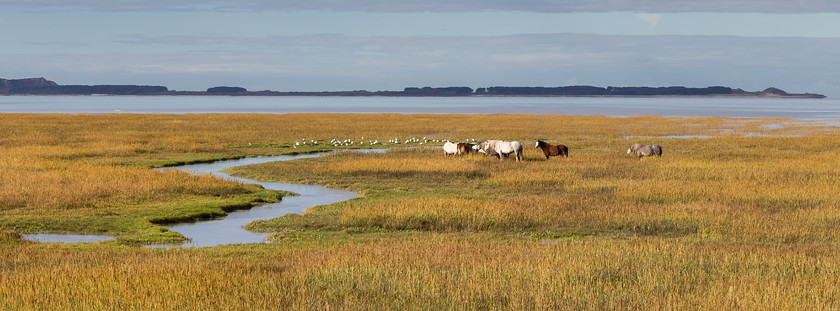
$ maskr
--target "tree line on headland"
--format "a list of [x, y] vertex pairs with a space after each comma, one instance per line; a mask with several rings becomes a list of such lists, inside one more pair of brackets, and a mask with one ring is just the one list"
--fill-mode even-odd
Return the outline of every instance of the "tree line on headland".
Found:
[[489, 96], [609, 96], [624, 97], [641, 96], [645, 97], [656, 96], [704, 96], [783, 97], [808, 98], [825, 98], [825, 95], [809, 93], [792, 94], [773, 87], [757, 92], [752, 92], [721, 86], [697, 88], [679, 86], [659, 87], [623, 87], [569, 86], [547, 87], [514, 87], [498, 86], [474, 89], [469, 87], [408, 87], [401, 91], [370, 91], [364, 90], [342, 91], [300, 92], [292, 91], [285, 92], [275, 91], [250, 91], [241, 87], [222, 86], [209, 88], [205, 91], [175, 91], [163, 86], [129, 85], [61, 85], [43, 78], [31, 78], [29, 79], [0, 79], [0, 95], [216, 95], [239, 96], [395, 96], [418, 97]]

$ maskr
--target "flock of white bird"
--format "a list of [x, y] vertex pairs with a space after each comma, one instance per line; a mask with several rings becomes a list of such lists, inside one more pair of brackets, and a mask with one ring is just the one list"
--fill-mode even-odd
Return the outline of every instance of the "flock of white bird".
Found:
[[[341, 140], [339, 139], [332, 139], [328, 142], [304, 138], [299, 141], [294, 142], [293, 148], [297, 148], [299, 146], [314, 145], [325, 144], [332, 145], [336, 147], [343, 146], [366, 145], [377, 145], [400, 144], [411, 144], [413, 143], [421, 145], [432, 143], [438, 143], [447, 142], [450, 140], [430, 139], [426, 137], [420, 138], [411, 138], [403, 140], [398, 138], [390, 139], [386, 142], [381, 142], [378, 140], [366, 140], [362, 136], [360, 140], [348, 139]], [[475, 142], [475, 139], [467, 139], [466, 142]]]

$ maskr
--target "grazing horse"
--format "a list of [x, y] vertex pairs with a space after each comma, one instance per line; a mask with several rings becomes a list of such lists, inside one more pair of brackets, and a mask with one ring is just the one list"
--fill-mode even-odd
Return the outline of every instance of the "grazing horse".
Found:
[[510, 141], [510, 142], [498, 140], [489, 140], [478, 144], [479, 151], [488, 154], [498, 154], [499, 158], [502, 159], [504, 155], [515, 154], [516, 161], [521, 161], [523, 148], [521, 143], [517, 141]]
[[636, 143], [630, 146], [627, 151], [627, 154], [633, 154], [639, 157], [640, 161], [643, 156], [654, 156], [661, 157], [662, 153], [662, 147], [656, 144], [649, 145], [645, 145]]
[[463, 143], [463, 142], [457, 144], [457, 150], [456, 154], [458, 155], [462, 155], [470, 153], [473, 149], [475, 145], [476, 144], [467, 143]]
[[564, 145], [560, 144], [556, 145], [552, 145], [544, 142], [540, 140], [538, 140], [535, 145], [535, 148], [541, 148], [547, 160], [551, 156], [557, 156], [561, 155], [568, 158], [568, 148]]
[[450, 142], [447, 141], [443, 146], [443, 151], [444, 149], [445, 156], [456, 155], [458, 152], [458, 145], [454, 143]]

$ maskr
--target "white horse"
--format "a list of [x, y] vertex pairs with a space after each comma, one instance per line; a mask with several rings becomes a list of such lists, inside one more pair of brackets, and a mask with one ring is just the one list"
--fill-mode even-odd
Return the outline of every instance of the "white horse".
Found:
[[443, 146], [443, 151], [444, 149], [445, 156], [454, 155], [458, 154], [458, 148], [457, 144], [450, 142], [447, 141]]
[[501, 160], [504, 155], [515, 154], [516, 161], [521, 161], [523, 147], [521, 143], [517, 141], [509, 141], [493, 140], [489, 140], [478, 144], [479, 152], [492, 155], [498, 155]]

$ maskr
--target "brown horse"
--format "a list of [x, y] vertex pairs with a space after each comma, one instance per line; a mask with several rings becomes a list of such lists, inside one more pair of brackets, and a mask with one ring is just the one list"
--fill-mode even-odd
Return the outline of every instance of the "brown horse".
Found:
[[475, 144], [467, 143], [463, 143], [463, 142], [457, 144], [457, 150], [456, 155], [462, 155], [467, 154], [473, 151], [473, 146], [474, 148]]
[[551, 156], [557, 156], [561, 155], [568, 158], [568, 148], [564, 145], [560, 144], [556, 145], [552, 145], [544, 142], [540, 140], [538, 140], [535, 145], [535, 148], [541, 148], [547, 160]]

